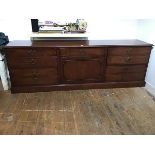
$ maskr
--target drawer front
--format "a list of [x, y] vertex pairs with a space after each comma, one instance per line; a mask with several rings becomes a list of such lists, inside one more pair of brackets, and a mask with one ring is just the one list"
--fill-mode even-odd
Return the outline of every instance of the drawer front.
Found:
[[107, 61], [108, 65], [119, 64], [147, 64], [149, 59], [150, 51], [151, 53], [151, 48], [149, 47], [132, 47], [134, 48], [126, 47], [117, 47], [113, 48], [109, 48], [108, 51], [108, 56]]
[[119, 82], [123, 81], [121, 82], [126, 81], [143, 81], [145, 77], [146, 70], [146, 66], [144, 65], [140, 65], [136, 66], [111, 66], [107, 67], [106, 71], [105, 80], [106, 81], [114, 81], [112, 82], [121, 81]]
[[11, 84], [15, 86], [30, 85], [43, 85], [54, 84], [58, 83], [58, 77], [57, 70], [55, 69], [15, 69], [10, 71], [11, 80]]
[[105, 56], [107, 51], [107, 49], [105, 48], [82, 48], [78, 47], [80, 48], [63, 48], [59, 49], [61, 50], [61, 56], [66, 57], [94, 57]]
[[52, 48], [24, 48], [26, 49], [22, 48], [18, 48], [16, 49], [6, 49], [7, 57], [11, 58], [15, 58], [28, 57], [41, 57], [48, 56], [46, 57], [51, 56], [56, 56], [57, 54], [56, 49]]
[[108, 56], [107, 64], [110, 65], [114, 65], [117, 64], [115, 65], [120, 64], [147, 64], [149, 60], [149, 56]]
[[106, 70], [106, 73], [109, 74], [116, 74], [130, 72], [128, 73], [139, 72], [146, 72], [146, 66], [144, 65], [137, 65], [133, 66], [108, 66]]
[[104, 64], [102, 59], [96, 59], [84, 60], [72, 59], [68, 60], [64, 59], [62, 64], [63, 76], [63, 81], [68, 82], [76, 83], [85, 82], [99, 81], [103, 81]]
[[44, 67], [57, 67], [57, 58], [56, 56], [52, 56], [48, 57], [49, 56], [45, 56], [43, 57], [23, 57], [16, 59], [18, 58], [13, 57], [9, 57], [7, 58], [7, 62], [10, 68], [29, 68]]
[[29, 48], [23, 49], [25, 48], [18, 48], [20, 49], [16, 48], [18, 49], [6, 49], [7, 57], [11, 58], [9, 59], [13, 58], [28, 57], [34, 57], [49, 56], [56, 56], [57, 54], [56, 49], [54, 48]]
[[151, 51], [151, 47], [112, 47], [108, 48], [108, 55], [111, 56], [126, 56], [124, 57], [129, 56], [149, 56]]

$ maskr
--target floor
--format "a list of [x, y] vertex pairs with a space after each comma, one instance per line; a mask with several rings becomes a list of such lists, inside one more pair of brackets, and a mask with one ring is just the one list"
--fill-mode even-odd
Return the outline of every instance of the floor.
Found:
[[7, 135], [21, 134], [21, 135], [25, 134], [29, 135], [30, 134], [40, 135], [45, 134], [65, 134], [69, 135], [78, 134], [83, 135], [94, 134], [92, 135], [101, 134], [145, 134], [155, 134], [155, 102], [154, 98], [147, 93], [144, 88], [122, 88], [120, 89], [105, 89], [83, 90], [67, 91], [36, 93], [30, 93], [12, 94], [9, 92], [0, 92], [0, 134]]

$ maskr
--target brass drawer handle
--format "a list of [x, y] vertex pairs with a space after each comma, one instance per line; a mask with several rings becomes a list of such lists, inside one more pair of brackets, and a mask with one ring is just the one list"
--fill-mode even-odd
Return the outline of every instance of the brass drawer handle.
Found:
[[32, 58], [30, 61], [30, 62], [32, 65], [36, 64], [36, 60]]
[[35, 76], [33, 76], [32, 79], [35, 80], [39, 80], [39, 77]]
[[131, 57], [128, 56], [126, 59], [126, 62], [130, 62], [131, 61]]
[[34, 56], [36, 51], [32, 49], [30, 50], [28, 50], [28, 54], [32, 56]]

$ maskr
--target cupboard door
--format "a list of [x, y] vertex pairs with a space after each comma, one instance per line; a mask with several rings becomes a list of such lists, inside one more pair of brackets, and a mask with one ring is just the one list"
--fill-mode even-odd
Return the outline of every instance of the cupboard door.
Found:
[[62, 62], [62, 68], [63, 80], [64, 82], [79, 83], [84, 82], [103, 81], [104, 77], [103, 76], [104, 70], [104, 66], [103, 59], [89, 59], [85, 60], [73, 59], [64, 59]]

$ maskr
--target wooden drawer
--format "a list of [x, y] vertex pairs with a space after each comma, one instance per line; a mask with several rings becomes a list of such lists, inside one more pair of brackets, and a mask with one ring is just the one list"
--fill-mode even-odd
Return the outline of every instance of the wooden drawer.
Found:
[[117, 64], [115, 65], [120, 64], [147, 64], [149, 60], [149, 56], [108, 56], [107, 63], [108, 65], [112, 65]]
[[7, 62], [10, 68], [29, 68], [44, 67], [57, 67], [57, 57], [55, 56], [46, 56], [42, 57], [24, 57], [18, 58], [18, 59], [13, 57], [9, 57], [7, 58]]
[[126, 56], [124, 57], [131, 56], [149, 56], [149, 55], [151, 51], [151, 47], [112, 47], [108, 48], [108, 56]]
[[114, 81], [112, 82], [119, 81], [121, 82], [126, 81], [143, 81], [145, 77], [146, 70], [146, 66], [144, 65], [138, 65], [134, 66], [108, 66], [106, 70], [105, 81]]
[[63, 48], [59, 49], [61, 50], [61, 56], [66, 57], [94, 57], [105, 56], [107, 51], [107, 49], [105, 48], [83, 48], [80, 47], [76, 48]]
[[150, 47], [136, 47], [132, 48], [126, 47], [117, 47], [113, 48], [109, 48], [108, 50], [108, 54], [107, 63], [108, 65], [119, 64], [147, 64], [148, 62], [151, 49]]
[[146, 72], [146, 66], [144, 65], [136, 65], [134, 66], [108, 66], [106, 70], [106, 73], [109, 74], [115, 74], [122, 73], [131, 72], [129, 73], [138, 72]]
[[57, 54], [56, 50], [54, 49], [56, 48], [16, 48], [14, 49], [6, 49], [6, 53], [8, 58], [14, 58], [29, 57], [42, 57], [47, 56], [45, 57], [52, 56], [56, 56]]
[[53, 69], [55, 68], [51, 69], [13, 69], [10, 71], [11, 81], [13, 86], [32, 85], [41, 85], [56, 84], [58, 82], [58, 78], [57, 69]]

